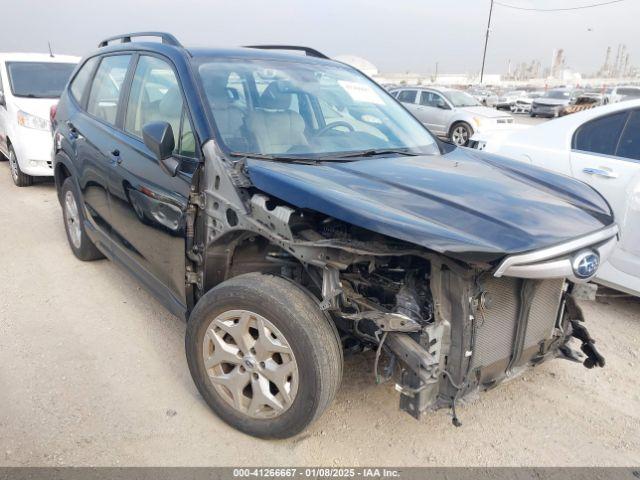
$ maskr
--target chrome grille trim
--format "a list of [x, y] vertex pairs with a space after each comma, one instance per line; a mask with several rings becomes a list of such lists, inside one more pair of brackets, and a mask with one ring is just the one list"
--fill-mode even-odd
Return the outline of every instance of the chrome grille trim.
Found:
[[528, 253], [509, 256], [503, 260], [494, 273], [495, 278], [504, 276], [524, 278], [569, 278], [575, 282], [583, 282], [591, 279], [578, 279], [573, 276], [573, 270], [570, 259], [567, 255], [575, 253], [585, 248], [591, 248], [597, 251], [600, 257], [600, 264], [604, 263], [612, 252], [617, 242], [618, 226], [614, 224], [599, 231], [561, 244]]

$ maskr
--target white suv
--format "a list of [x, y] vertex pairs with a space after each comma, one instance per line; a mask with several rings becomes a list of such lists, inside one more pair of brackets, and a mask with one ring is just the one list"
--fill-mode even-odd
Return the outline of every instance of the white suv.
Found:
[[11, 173], [14, 183], [18, 186], [28, 186], [32, 184], [34, 176], [53, 176], [51, 159], [52, 141], [49, 118], [51, 107], [55, 105], [78, 61], [78, 57], [58, 55], [18, 53], [0, 53], [0, 159], [3, 155], [9, 160]]

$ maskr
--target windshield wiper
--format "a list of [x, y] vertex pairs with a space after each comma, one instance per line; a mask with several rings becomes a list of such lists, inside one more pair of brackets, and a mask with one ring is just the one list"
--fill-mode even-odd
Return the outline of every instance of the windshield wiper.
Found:
[[409, 151], [405, 149], [396, 149], [390, 148], [388, 149], [374, 149], [364, 150], [353, 152], [348, 152], [340, 154], [332, 154], [325, 157], [319, 157], [320, 160], [325, 160], [338, 159], [358, 157], [371, 157], [375, 156], [391, 154], [395, 154], [407, 156], [417, 156], [421, 154]]
[[245, 158], [249, 158], [262, 160], [281, 161], [287, 161], [303, 163], [314, 163], [318, 160], [311, 158], [302, 157], [291, 155], [273, 154], [269, 154], [246, 152], [231, 152], [230, 155], [234, 157]]
[[394, 154], [408, 156], [418, 156], [420, 153], [411, 152], [405, 149], [371, 149], [358, 151], [314, 156], [302, 156], [282, 154], [269, 154], [245, 152], [233, 152], [229, 154], [234, 157], [247, 158], [276, 161], [286, 161], [298, 163], [311, 164], [319, 162], [335, 161], [338, 162], [353, 158], [372, 157], [382, 155]]

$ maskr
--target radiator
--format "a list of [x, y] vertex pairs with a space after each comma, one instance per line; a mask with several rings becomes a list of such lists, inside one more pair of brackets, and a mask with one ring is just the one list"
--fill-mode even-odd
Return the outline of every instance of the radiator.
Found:
[[[476, 308], [476, 335], [471, 364], [472, 368], [485, 367], [502, 360], [509, 360], [513, 351], [520, 306], [520, 288], [521, 280], [516, 278], [504, 277], [499, 278], [491, 277], [481, 284], [489, 300], [488, 308]], [[563, 289], [564, 279], [550, 279], [539, 281], [533, 298], [528, 318], [523, 351], [551, 337], [555, 326]]]

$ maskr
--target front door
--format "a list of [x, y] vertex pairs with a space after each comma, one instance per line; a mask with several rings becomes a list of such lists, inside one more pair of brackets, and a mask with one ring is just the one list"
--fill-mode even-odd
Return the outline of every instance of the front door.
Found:
[[[198, 165], [194, 137], [177, 76], [168, 61], [154, 56], [142, 55], [138, 58], [131, 82], [127, 105], [122, 114], [122, 127], [118, 141], [118, 158], [112, 165], [109, 189], [111, 198], [112, 236], [124, 261], [133, 262], [140, 268], [134, 269], [141, 279], [169, 309], [178, 314], [186, 306], [185, 283], [185, 261], [186, 213], [193, 174]], [[176, 144], [175, 154], [182, 162], [181, 170], [174, 178], [166, 173], [142, 140], [142, 129], [145, 124], [155, 121], [167, 121], [172, 127]]]
[[438, 135], [445, 136], [449, 133], [447, 130], [451, 113], [451, 108], [444, 98], [438, 93], [430, 91], [422, 91], [419, 103], [417, 116], [430, 130]]
[[640, 281], [640, 136], [640, 109], [623, 111], [595, 119], [583, 125], [574, 136], [571, 157], [571, 168], [575, 177], [589, 184], [602, 194], [610, 204], [614, 212], [616, 220], [621, 229], [619, 246], [608, 261], [615, 269]]

